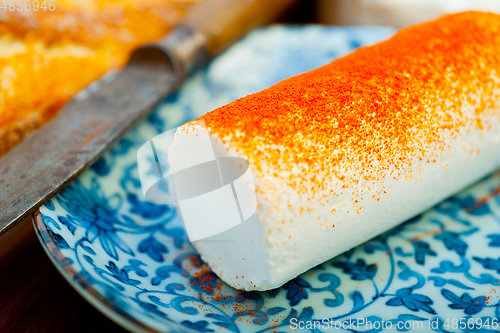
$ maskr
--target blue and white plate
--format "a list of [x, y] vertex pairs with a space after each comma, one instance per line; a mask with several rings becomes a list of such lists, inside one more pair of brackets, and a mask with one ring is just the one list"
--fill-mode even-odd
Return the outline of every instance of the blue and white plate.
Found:
[[324, 332], [334, 327], [353, 332], [378, 332], [385, 328], [401, 331], [497, 331], [500, 317], [500, 201], [499, 197], [500, 175], [493, 175], [414, 219], [305, 273], [278, 289], [265, 292], [243, 292], [232, 289], [211, 273], [190, 244], [173, 206], [149, 204], [142, 196], [136, 161], [137, 150], [146, 140], [244, 95], [260, 90], [282, 79], [321, 65], [362, 45], [373, 43], [392, 34], [394, 29], [377, 27], [341, 28], [312, 26], [298, 27], [274, 26], [256, 31], [237, 44], [186, 83], [180, 92], [172, 95], [152, 114], [129, 132], [86, 172], [41, 208], [35, 222], [39, 237], [50, 258], [65, 277], [89, 302], [122, 326], [132, 331], [175, 332], [285, 332], [295, 331]]

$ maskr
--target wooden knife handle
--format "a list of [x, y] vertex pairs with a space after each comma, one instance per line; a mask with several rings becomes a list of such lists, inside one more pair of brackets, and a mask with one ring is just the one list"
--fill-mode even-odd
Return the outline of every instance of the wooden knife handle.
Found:
[[183, 81], [192, 70], [199, 65], [203, 64], [226, 48], [252, 28], [271, 22], [278, 17], [292, 5], [301, 0], [203, 0], [202, 2], [192, 7], [185, 16], [184, 20], [163, 39], [155, 43], [146, 45], [135, 51], [132, 55], [129, 64], [136, 64], [140, 62], [170, 62], [179, 77], [179, 83]]
[[271, 22], [278, 17], [297, 0], [206, 0], [195, 6], [189, 11], [181, 24], [201, 33], [206, 39], [206, 50], [209, 56], [212, 57], [219, 53], [251, 29]]

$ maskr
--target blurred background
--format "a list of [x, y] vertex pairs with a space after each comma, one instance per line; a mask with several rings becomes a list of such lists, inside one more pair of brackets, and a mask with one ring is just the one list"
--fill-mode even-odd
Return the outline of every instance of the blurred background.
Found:
[[401, 28], [434, 19], [445, 14], [469, 10], [474, 10], [496, 12], [500, 12], [500, 2], [495, 0], [387, 0], [317, 0], [314, 12], [319, 23], [325, 24], [342, 25], [386, 25]]

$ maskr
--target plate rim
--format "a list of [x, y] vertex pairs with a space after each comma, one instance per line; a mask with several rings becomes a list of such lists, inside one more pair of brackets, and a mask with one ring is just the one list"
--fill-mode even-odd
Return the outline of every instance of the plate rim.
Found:
[[43, 216], [38, 208], [31, 216], [32, 221], [37, 237], [40, 242], [42, 247], [52, 263], [58, 271], [79, 295], [102, 314], [126, 330], [132, 332], [161, 333], [158, 331], [131, 316], [117, 306], [110, 304], [105, 297], [94, 288], [90, 282], [78, 273], [64, 256], [57, 245], [51, 237], [49, 237]]

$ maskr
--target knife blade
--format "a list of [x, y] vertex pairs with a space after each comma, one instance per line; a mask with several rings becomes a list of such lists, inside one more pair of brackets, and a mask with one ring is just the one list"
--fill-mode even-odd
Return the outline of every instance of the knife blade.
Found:
[[129, 62], [111, 81], [102, 84], [98, 90], [83, 98], [73, 98], [53, 120], [34, 132], [0, 159], [0, 236], [7, 231], [62, 189], [96, 161], [108, 147], [150, 111], [170, 93], [177, 89], [189, 72], [220, 52], [251, 28], [271, 21], [284, 12], [295, 0], [207, 0], [190, 10], [180, 25], [165, 38], [157, 43], [145, 46], [133, 53]]

